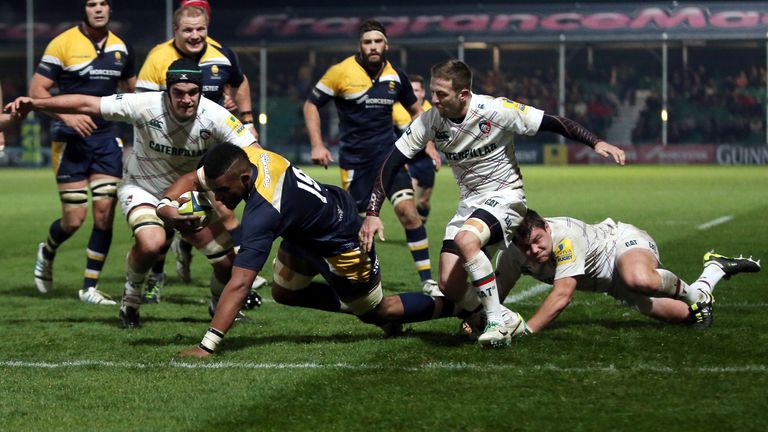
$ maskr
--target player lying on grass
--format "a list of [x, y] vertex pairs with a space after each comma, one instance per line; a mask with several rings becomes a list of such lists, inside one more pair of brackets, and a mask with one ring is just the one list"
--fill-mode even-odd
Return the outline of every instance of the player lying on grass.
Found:
[[711, 252], [704, 255], [704, 270], [697, 280], [689, 285], [672, 272], [661, 267], [660, 255], [654, 239], [646, 232], [632, 225], [607, 219], [597, 224], [589, 224], [570, 217], [543, 218], [533, 210], [529, 209], [514, 237], [514, 244], [497, 256], [497, 279], [503, 299], [522, 275], [529, 275], [542, 282], [553, 284], [553, 289], [536, 312], [527, 322], [530, 332], [537, 332], [549, 325], [570, 303], [575, 290], [606, 293], [647, 316], [670, 323], [686, 324], [701, 328], [712, 326], [714, 300], [712, 292], [719, 281], [739, 273], [760, 271], [760, 264], [750, 258], [731, 258]]
[[[357, 234], [361, 224], [353, 197], [336, 186], [320, 184], [278, 154], [254, 147], [244, 149], [228, 144], [222, 144], [210, 150], [203, 159], [202, 167], [181, 177], [166, 192], [166, 200], [173, 201], [188, 190], [209, 190], [231, 210], [245, 200], [242, 220], [243, 232], [241, 247], [235, 259], [232, 275], [223, 292], [209, 329], [200, 345], [181, 352], [184, 356], [207, 356], [215, 350], [230, 327], [257, 274], [261, 271], [277, 238], [283, 238], [273, 264], [272, 297], [281, 304], [338, 312], [351, 312], [364, 322], [387, 328], [400, 323], [415, 322], [457, 315], [455, 305], [447, 299], [416, 293], [383, 296], [379, 263], [373, 247], [368, 253], [361, 250]], [[170, 225], [188, 224], [197, 217], [191, 215], [181, 216], [172, 204], [158, 208], [158, 215]], [[516, 321], [521, 329], [525, 327], [518, 314], [506, 310], [505, 318], [511, 322]], [[314, 275], [321, 275], [328, 283], [313, 282]]]

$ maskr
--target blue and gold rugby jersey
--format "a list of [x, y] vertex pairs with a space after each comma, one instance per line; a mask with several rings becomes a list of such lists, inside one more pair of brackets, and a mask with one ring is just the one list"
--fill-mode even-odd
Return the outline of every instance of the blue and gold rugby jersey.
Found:
[[241, 247], [236, 257], [234, 265], [259, 272], [269, 255], [274, 240], [278, 237], [300, 244], [320, 256], [330, 257], [355, 248], [358, 244], [358, 231], [362, 221], [357, 214], [355, 203], [348, 194], [336, 186], [320, 184], [280, 155], [260, 148], [244, 148], [250, 159], [255, 180], [249, 193], [241, 221], [243, 231]]
[[[126, 80], [135, 76], [135, 66], [134, 53], [130, 46], [113, 33], [109, 32], [103, 48], [99, 48], [82, 30], [79, 25], [67, 30], [56, 37], [49, 43], [35, 72], [55, 82], [61, 94], [83, 94], [95, 96], [108, 96], [117, 92], [119, 80]], [[93, 135], [106, 135], [114, 132], [111, 122], [95, 117], [94, 121], [99, 128]], [[55, 126], [65, 133], [78, 134], [67, 126], [63, 122], [57, 121]]]
[[313, 89], [307, 100], [318, 106], [323, 106], [333, 98], [339, 114], [340, 146], [339, 165], [344, 169], [357, 169], [380, 165], [390, 152], [397, 137], [394, 132], [392, 116], [394, 103], [399, 102], [408, 107], [417, 101], [410, 82], [403, 71], [394, 67], [388, 61], [378, 77], [371, 78], [356, 56], [351, 56], [341, 62], [332, 66], [319, 81]]
[[[203, 74], [203, 86], [202, 90], [205, 97], [218, 103], [222, 102], [225, 83], [237, 88], [243, 82], [244, 77], [237, 58], [234, 52], [208, 37], [206, 47], [196, 60], [197, 60]], [[173, 45], [175, 40], [171, 39], [154, 47], [150, 52], [139, 73], [137, 84], [137, 91], [160, 91], [166, 89], [166, 73], [170, 64], [185, 56]]]

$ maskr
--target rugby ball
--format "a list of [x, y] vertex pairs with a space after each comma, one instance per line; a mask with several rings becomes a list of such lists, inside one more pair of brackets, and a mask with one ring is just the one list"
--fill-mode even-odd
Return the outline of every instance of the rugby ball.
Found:
[[200, 218], [199, 223], [202, 225], [206, 223], [211, 211], [213, 208], [205, 193], [194, 191], [189, 191], [182, 194], [177, 201], [181, 201], [185, 198], [189, 199], [186, 202], [179, 204], [178, 213], [185, 216], [192, 215], [199, 216]]

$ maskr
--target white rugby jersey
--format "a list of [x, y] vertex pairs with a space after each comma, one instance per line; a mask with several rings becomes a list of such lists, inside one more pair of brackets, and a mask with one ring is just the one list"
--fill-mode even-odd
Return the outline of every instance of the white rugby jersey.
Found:
[[495, 98], [485, 95], [472, 94], [467, 114], [461, 124], [457, 124], [441, 116], [436, 108], [427, 111], [416, 119], [396, 143], [397, 148], [410, 159], [423, 148], [432, 139], [437, 149], [443, 152], [459, 185], [462, 199], [477, 194], [517, 188], [524, 186], [514, 151], [514, 134], [533, 135], [537, 133], [544, 114], [541, 110], [502, 98]]
[[552, 231], [553, 255], [549, 261], [540, 264], [527, 262], [521, 252], [513, 247], [506, 251], [503, 260], [513, 260], [517, 264], [499, 263], [499, 266], [510, 271], [522, 267], [522, 273], [530, 275], [538, 280], [551, 284], [556, 280], [568, 277], [586, 276], [577, 284], [577, 290], [609, 292], [613, 283], [613, 274], [615, 266], [617, 234], [617, 223], [609, 218], [597, 224], [589, 224], [577, 219], [566, 217], [556, 217], [554, 218], [545, 218]]
[[234, 115], [216, 103], [201, 96], [196, 116], [184, 122], [176, 120], [167, 106], [169, 102], [165, 92], [147, 92], [138, 94], [117, 94], [101, 98], [101, 113], [105, 119], [130, 123], [134, 126], [134, 146], [124, 165], [123, 183], [136, 185], [160, 198], [166, 189], [182, 175], [196, 169], [200, 159], [207, 150], [217, 144], [228, 142], [245, 148], [256, 140]]

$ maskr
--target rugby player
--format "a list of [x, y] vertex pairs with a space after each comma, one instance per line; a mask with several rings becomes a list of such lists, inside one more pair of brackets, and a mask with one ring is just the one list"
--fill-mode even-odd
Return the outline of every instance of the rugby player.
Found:
[[[493, 247], [510, 244], [515, 230], [526, 213], [526, 202], [522, 178], [514, 152], [514, 134], [533, 135], [539, 131], [549, 131], [588, 145], [604, 157], [612, 156], [617, 163], [623, 164], [626, 156], [622, 150], [602, 140], [577, 123], [567, 118], [546, 114], [541, 110], [506, 99], [471, 93], [472, 74], [468, 66], [459, 60], [447, 60], [432, 66], [430, 84], [433, 108], [414, 120], [406, 132], [400, 137], [376, 180], [364, 223], [360, 232], [361, 242], [366, 251], [372, 246], [375, 232], [383, 239], [383, 227], [379, 213], [385, 193], [402, 167], [432, 140], [438, 150], [442, 151], [452, 169], [460, 190], [461, 196], [457, 211], [446, 227], [440, 258], [439, 285], [444, 294], [467, 310], [475, 310], [481, 303], [488, 322], [478, 341], [481, 345], [497, 347], [508, 346], [519, 322], [508, 323], [503, 320], [493, 266], [487, 254]], [[466, 297], [468, 275], [477, 295]], [[461, 303], [462, 299], [472, 299], [473, 304]]]
[[[306, 101], [303, 108], [304, 118], [312, 148], [311, 155], [313, 163], [327, 167], [332, 160], [332, 155], [322, 140], [319, 109], [331, 100], [335, 102], [339, 117], [340, 142], [339, 159], [342, 185], [356, 200], [359, 214], [364, 214], [373, 186], [373, 181], [397, 137], [393, 131], [392, 109], [394, 102], [401, 102], [412, 117], [420, 116], [422, 109], [405, 74], [386, 60], [388, 42], [384, 26], [376, 21], [368, 20], [359, 27], [359, 52], [328, 69], [316, 85]], [[425, 293], [438, 294], [437, 284], [432, 278], [427, 232], [416, 210], [410, 178], [406, 170], [399, 170], [391, 187], [386, 190], [399, 221], [404, 228], [408, 245]]]
[[[52, 123], [51, 138], [52, 161], [62, 208], [62, 215], [49, 226], [47, 240], [38, 245], [34, 274], [35, 285], [40, 292], [48, 293], [53, 287], [53, 264], [58, 248], [81, 227], [87, 216], [90, 188], [93, 219], [93, 226], [86, 252], [85, 276], [79, 298], [84, 302], [92, 304], [113, 305], [114, 301], [97, 289], [99, 278], [111, 245], [117, 186], [121, 176], [123, 151], [117, 125], [109, 121], [82, 114], [61, 114], [52, 114], [55, 119]], [[110, 0], [84, 0], [82, 4], [83, 22], [57, 36], [49, 43], [31, 80], [29, 92], [31, 97], [40, 99], [51, 97], [51, 88], [58, 87], [59, 94], [82, 94], [96, 96], [111, 95], [119, 90], [133, 93], [136, 81], [133, 50], [127, 43], [108, 29], [111, 13]]]
[[[136, 327], [140, 326], [139, 309], [140, 297], [148, 272], [166, 244], [166, 239], [173, 228], [165, 225], [156, 213], [156, 208], [161, 202], [164, 190], [180, 176], [196, 167], [203, 154], [217, 143], [228, 142], [244, 147], [258, 144], [242, 123], [224, 108], [202, 96], [202, 72], [194, 60], [178, 59], [170, 65], [166, 74], [167, 90], [163, 92], [151, 92], [136, 94], [120, 94], [103, 97], [80, 95], [66, 95], [45, 99], [19, 98], [8, 106], [22, 115], [31, 109], [65, 113], [76, 113], [102, 117], [109, 120], [129, 122], [134, 125], [134, 147], [127, 159], [122, 183], [117, 192], [122, 209], [134, 234], [134, 243], [127, 257], [127, 273], [120, 311], [120, 318], [124, 327]], [[204, 253], [213, 267], [215, 273], [211, 279], [211, 313], [215, 310], [221, 290], [229, 279], [234, 252], [231, 238], [220, 222], [201, 227], [192, 225], [181, 227], [183, 237]]]
[[607, 219], [597, 224], [588, 224], [578, 219], [567, 217], [544, 218], [529, 208], [514, 237], [514, 245], [502, 251], [497, 258], [496, 274], [500, 297], [504, 299], [521, 275], [529, 275], [540, 281], [553, 285], [553, 289], [532, 317], [526, 321], [530, 331], [536, 333], [548, 326], [570, 303], [575, 290], [606, 293], [647, 316], [670, 323], [686, 324], [701, 328], [710, 327], [713, 321], [713, 290], [720, 280], [744, 272], [760, 272], [759, 261], [741, 257], [733, 258], [710, 252], [703, 257], [704, 270], [696, 281], [689, 285], [674, 273], [662, 267], [659, 250], [655, 241], [648, 233], [632, 225]]

